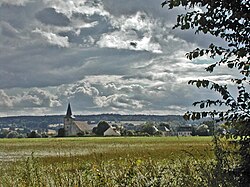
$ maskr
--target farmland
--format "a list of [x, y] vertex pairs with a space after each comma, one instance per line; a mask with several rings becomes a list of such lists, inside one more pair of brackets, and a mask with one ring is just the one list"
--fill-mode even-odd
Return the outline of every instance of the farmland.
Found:
[[186, 151], [192, 151], [193, 154], [206, 153], [207, 156], [211, 156], [211, 137], [157, 137], [118, 137], [114, 138], [110, 137], [90, 137], [86, 138], [62, 138], [40, 139], [0, 139], [0, 161], [14, 160], [29, 156], [32, 154], [37, 157], [62, 156], [66, 157], [72, 155], [76, 156], [76, 155], [86, 159], [94, 159], [93, 155], [101, 154], [106, 159], [117, 157], [151, 157], [159, 159], [169, 158], [172, 155], [179, 155]]
[[88, 137], [83, 138], [71, 138], [29, 139], [0, 139], [0, 186], [102, 186], [175, 186], [186, 185], [199, 186], [199, 184], [208, 185], [213, 182], [213, 168], [214, 164], [211, 137], [118, 137], [114, 138], [110, 137]]

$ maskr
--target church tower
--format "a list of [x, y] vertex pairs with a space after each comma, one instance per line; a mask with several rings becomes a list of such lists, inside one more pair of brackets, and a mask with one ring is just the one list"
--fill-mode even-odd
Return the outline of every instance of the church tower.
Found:
[[69, 102], [66, 114], [64, 118], [64, 126], [65, 136], [68, 136], [72, 134], [72, 126], [74, 123], [74, 115], [73, 117], [70, 104]]

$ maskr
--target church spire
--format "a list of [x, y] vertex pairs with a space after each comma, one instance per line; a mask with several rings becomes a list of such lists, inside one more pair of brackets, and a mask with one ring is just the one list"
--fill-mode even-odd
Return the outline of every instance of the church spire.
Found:
[[71, 118], [75, 118], [74, 117], [72, 114], [70, 103], [68, 103], [68, 105], [67, 112], [65, 117]]

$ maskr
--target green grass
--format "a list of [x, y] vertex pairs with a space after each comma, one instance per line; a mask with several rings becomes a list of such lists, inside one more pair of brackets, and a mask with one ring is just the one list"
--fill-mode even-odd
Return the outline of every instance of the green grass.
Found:
[[221, 177], [216, 169], [212, 147], [212, 137], [111, 137], [84, 137], [82, 138], [59, 138], [37, 139], [0, 139], [0, 186], [20, 186], [24, 187], [33, 186], [92, 186], [176, 186], [219, 186], [220, 183], [225, 183], [225, 178]]
[[107, 159], [117, 157], [151, 157], [159, 159], [169, 158], [172, 155], [180, 155], [188, 151], [197, 156], [204, 154], [210, 157], [212, 156], [211, 145], [211, 137], [135, 137], [90, 137], [84, 138], [61, 138], [39, 139], [0, 139], [0, 160], [14, 160], [32, 155], [39, 157], [68, 156], [80, 156], [87, 159], [96, 159], [92, 156], [95, 155], [100, 154]]

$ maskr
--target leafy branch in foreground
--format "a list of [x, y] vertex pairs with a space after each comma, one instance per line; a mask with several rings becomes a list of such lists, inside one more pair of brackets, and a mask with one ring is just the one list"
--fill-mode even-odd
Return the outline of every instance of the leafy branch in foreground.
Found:
[[[212, 100], [208, 99], [195, 102], [192, 105], [201, 107], [199, 112], [189, 111], [183, 116], [187, 120], [192, 120], [209, 117], [218, 122], [225, 123], [231, 130], [227, 131], [226, 138], [235, 138], [234, 142], [238, 148], [237, 154], [240, 158], [239, 165], [231, 170], [229, 168], [224, 172], [231, 173], [238, 181], [240, 187], [250, 183], [250, 96], [249, 92], [250, 60], [250, 1], [244, 0], [166, 0], [162, 2], [162, 7], [167, 6], [171, 9], [181, 6], [186, 8], [186, 14], [178, 15], [176, 25], [172, 28], [178, 28], [185, 30], [194, 29], [196, 34], [198, 33], [209, 34], [221, 38], [224, 42], [221, 47], [214, 44], [210, 44], [207, 49], [196, 49], [186, 54], [188, 59], [192, 60], [205, 55], [213, 59], [216, 59], [214, 63], [210, 64], [205, 70], [213, 74], [214, 69], [220, 67], [226, 67], [230, 69], [237, 69], [240, 77], [229, 80], [231, 82], [230, 86], [216, 83], [209, 80], [192, 80], [188, 83], [199, 88], [203, 88], [212, 90], [218, 93], [221, 97], [216, 100]], [[230, 89], [232, 85], [236, 87], [237, 93], [232, 92]], [[208, 111], [205, 110], [210, 107], [216, 108], [214, 110]], [[218, 163], [226, 163], [220, 162], [221, 158], [218, 158]], [[227, 154], [236, 155], [229, 151]], [[232, 142], [232, 139], [227, 140]], [[220, 110], [216, 109], [218, 106]], [[226, 66], [220, 66], [224, 64]]]
[[[205, 80], [190, 80], [188, 83], [193, 85], [194, 84], [199, 88], [201, 87], [212, 90], [219, 93], [221, 95], [221, 99], [215, 100], [210, 100], [210, 99], [194, 102], [193, 105], [195, 106], [199, 105], [200, 109], [207, 108], [212, 107], [210, 106], [220, 107], [222, 106], [227, 108], [227, 110], [221, 111], [214, 110], [209, 112], [204, 111], [198, 112], [188, 112], [183, 116], [187, 120], [191, 119], [193, 120], [202, 118], [206, 117], [210, 117], [217, 121], [218, 122], [228, 121], [235, 122], [248, 120], [250, 117], [250, 96], [245, 87], [242, 81], [238, 81], [237, 92], [238, 90], [238, 96], [234, 97], [228, 90], [227, 85], [220, 85], [211, 81]], [[245, 137], [245, 134], [241, 135]]]
[[[222, 63], [227, 64], [229, 68], [237, 67], [243, 75], [249, 76], [250, 54], [249, 56], [250, 46], [250, 18], [249, 14], [250, 8], [250, 2], [245, 0], [241, 1], [235, 0], [232, 1], [224, 0], [167, 0], [162, 3], [163, 7], [167, 5], [172, 9], [179, 6], [183, 6], [187, 9], [192, 10], [184, 14], [178, 15], [176, 25], [172, 28], [179, 28], [183, 30], [195, 29], [195, 33], [199, 33], [210, 34], [214, 36], [222, 38], [227, 44], [227, 48], [219, 46], [212, 44], [206, 49], [196, 49], [186, 55], [191, 60], [200, 56], [207, 55], [213, 58], [218, 56], [222, 59], [206, 68], [207, 71], [212, 72], [216, 66], [222, 64]], [[195, 8], [200, 8], [200, 11], [196, 10]]]

